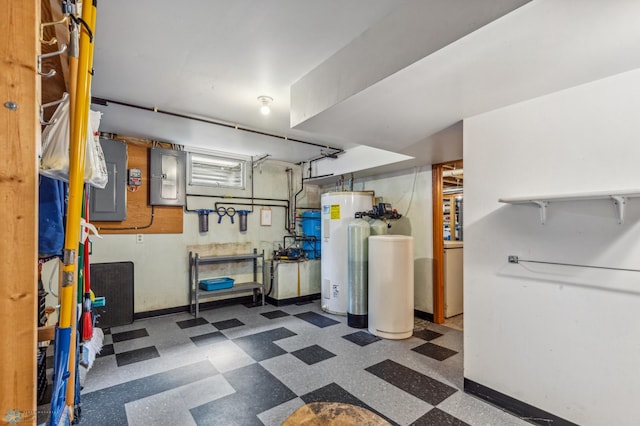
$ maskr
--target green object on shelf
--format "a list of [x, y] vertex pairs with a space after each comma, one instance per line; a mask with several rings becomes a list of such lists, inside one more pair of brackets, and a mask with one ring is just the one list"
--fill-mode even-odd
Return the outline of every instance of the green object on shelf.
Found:
[[95, 297], [93, 302], [92, 305], [94, 307], [103, 307], [106, 305], [106, 301], [105, 297], [101, 296], [102, 297]]

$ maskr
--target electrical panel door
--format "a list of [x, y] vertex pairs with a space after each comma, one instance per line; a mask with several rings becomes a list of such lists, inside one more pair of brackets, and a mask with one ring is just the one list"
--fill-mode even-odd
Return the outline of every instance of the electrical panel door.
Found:
[[183, 206], [185, 203], [186, 183], [186, 152], [160, 148], [150, 148], [150, 205], [159, 205]]
[[127, 172], [127, 146], [125, 143], [101, 138], [100, 142], [105, 158], [108, 174], [108, 182], [104, 189], [95, 188], [91, 187], [90, 198], [90, 207], [89, 216], [91, 221], [124, 221], [126, 218], [126, 194]]

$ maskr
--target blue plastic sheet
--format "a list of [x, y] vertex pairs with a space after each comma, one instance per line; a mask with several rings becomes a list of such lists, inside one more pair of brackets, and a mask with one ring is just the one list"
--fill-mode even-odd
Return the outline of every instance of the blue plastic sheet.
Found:
[[39, 222], [38, 253], [42, 255], [61, 255], [64, 242], [64, 217], [66, 209], [66, 205], [65, 201], [67, 192], [68, 185], [64, 182], [43, 176], [40, 176], [39, 195]]

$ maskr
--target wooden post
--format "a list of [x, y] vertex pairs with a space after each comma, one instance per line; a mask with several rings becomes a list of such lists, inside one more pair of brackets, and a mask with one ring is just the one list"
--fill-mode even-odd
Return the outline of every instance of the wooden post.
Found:
[[433, 309], [434, 323], [440, 324], [444, 322], [444, 248], [442, 199], [443, 191], [443, 177], [442, 179], [443, 168], [442, 164], [432, 166], [432, 187], [433, 219], [433, 254], [434, 258], [433, 267]]
[[37, 282], [38, 186], [38, 176], [36, 147], [40, 140], [41, 131], [38, 119], [38, 109], [40, 102], [40, 78], [36, 71], [36, 58], [40, 51], [39, 37], [40, 9], [40, 0], [22, 0], [3, 3], [3, 11], [0, 18], [0, 112], [0, 202], [2, 208], [2, 219], [0, 223], [0, 338], [2, 345], [0, 352], [0, 424], [35, 424], [36, 420]]

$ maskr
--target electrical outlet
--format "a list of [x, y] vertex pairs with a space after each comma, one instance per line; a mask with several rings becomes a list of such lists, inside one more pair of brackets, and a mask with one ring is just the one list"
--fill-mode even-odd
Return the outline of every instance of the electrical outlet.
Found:
[[141, 244], [145, 241], [144, 240], [143, 234], [136, 234], [136, 242], [137, 244]]

